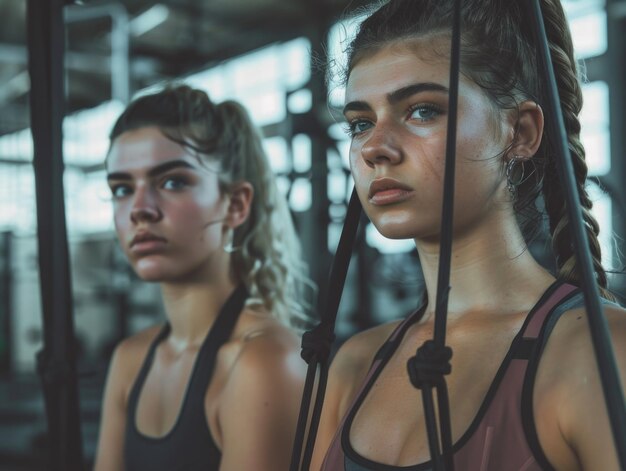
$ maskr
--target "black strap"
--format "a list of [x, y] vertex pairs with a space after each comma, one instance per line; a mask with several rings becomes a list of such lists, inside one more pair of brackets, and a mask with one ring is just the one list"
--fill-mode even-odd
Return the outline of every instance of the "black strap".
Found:
[[[232, 293], [221, 308], [215, 321], [209, 333], [201, 346], [192, 375], [189, 386], [190, 396], [190, 403], [196, 402], [203, 405], [208, 386], [210, 382], [216, 361], [219, 348], [227, 342], [230, 338], [237, 322], [248, 298], [249, 294], [244, 284], [242, 282]], [[196, 371], [210, 372], [199, 377], [195, 376]], [[195, 412], [198, 409], [189, 409]]]
[[[449, 400], [445, 376], [451, 372], [450, 360], [452, 356], [452, 349], [445, 345], [451, 262], [453, 231], [453, 212], [456, 153], [456, 134], [458, 109], [458, 92], [460, 68], [461, 18], [461, 0], [455, 0], [453, 8], [449, 104], [449, 115], [447, 130], [446, 155], [443, 194], [441, 235], [435, 315], [434, 340], [427, 341], [417, 350], [416, 355], [408, 360], [407, 365], [410, 379], [413, 385], [422, 391], [422, 396], [428, 440], [434, 471], [454, 471]], [[439, 435], [437, 431], [437, 424], [432, 393], [435, 387], [439, 414]], [[440, 456], [440, 443], [443, 454]]]
[[604, 316], [583, 219], [573, 166], [569, 149], [568, 142], [554, 70], [552, 64], [548, 41], [539, 0], [527, 0], [533, 16], [531, 22], [536, 39], [544, 82], [548, 88], [548, 101], [544, 104], [546, 111], [546, 125], [554, 137], [557, 150], [557, 168], [560, 180], [565, 192], [567, 211], [573, 236], [575, 256], [577, 260], [588, 320], [605, 399], [607, 406], [615, 444], [621, 469], [626, 471], [626, 403], [620, 380], [607, 321]]
[[[208, 386], [210, 382], [219, 348], [231, 337], [235, 325], [249, 295], [245, 286], [242, 282], [231, 294], [221, 308], [209, 332], [203, 341], [198, 353], [186, 388], [187, 396], [181, 408], [179, 420], [185, 420], [188, 415], [196, 415], [198, 410], [198, 404], [203, 405]], [[156, 350], [159, 344], [167, 338], [171, 331], [170, 323], [166, 323], [151, 344], [129, 395], [127, 410], [127, 419], [132, 425], [132, 429], [136, 430], [135, 420], [138, 403], [143, 386], [153, 363]]]
[[136, 430], [136, 413], [139, 397], [149, 371], [154, 359], [155, 353], [158, 346], [169, 334], [171, 330], [169, 323], [165, 323], [159, 332], [152, 342], [143, 361], [143, 363], [135, 379], [129, 395], [126, 409], [127, 421], [131, 425], [130, 430]]
[[[448, 362], [452, 353], [445, 345], [445, 339], [451, 251], [454, 184], [454, 169], [460, 60], [461, 0], [455, 0], [454, 7], [450, 80], [450, 108], [448, 126], [442, 226], [442, 238], [439, 267], [434, 340], [421, 348], [408, 364], [409, 373], [414, 384], [422, 389], [429, 443], [435, 471], [444, 470], [453, 470], [449, 406], [444, 376], [450, 370]], [[535, 30], [548, 86], [550, 99], [548, 115], [552, 133], [561, 138], [557, 142], [561, 161], [558, 166], [562, 182], [566, 189], [569, 217], [573, 227], [576, 255], [581, 267], [587, 310], [606, 400], [610, 411], [611, 423], [622, 469], [626, 469], [626, 409], [606, 321], [602, 315], [602, 310], [583, 223], [567, 141], [554, 73], [551, 66], [549, 49], [540, 7], [539, 0], [532, 0], [535, 21], [531, 21]], [[326, 360], [329, 342], [333, 331], [327, 324], [306, 338], [307, 352], [305, 358], [309, 362], [309, 369], [292, 460], [291, 471], [297, 470], [300, 457], [300, 439], [304, 434], [310, 399], [310, 389], [313, 385], [318, 355]], [[439, 454], [439, 442], [432, 398], [432, 387], [436, 387], [439, 404], [441, 439], [444, 454], [443, 459]], [[322, 362], [320, 385], [321, 401], [326, 381], [327, 369]], [[308, 470], [308, 463], [305, 458], [302, 469]], [[339, 264], [336, 257], [333, 268]], [[348, 225], [346, 221], [342, 239]], [[312, 426], [314, 439], [316, 426]], [[344, 266], [346, 271], [349, 257]]]
[[[330, 274], [326, 307], [322, 312], [321, 321], [317, 326], [303, 335], [301, 355], [308, 364], [307, 372], [290, 466], [290, 471], [309, 470], [323, 403], [328, 376], [328, 361], [333, 341], [337, 313], [342, 293], [362, 210], [356, 191], [353, 190], [348, 207], [346, 218]], [[319, 365], [320, 372], [315, 403], [308, 430], [308, 437], [306, 432], [316, 373]], [[303, 456], [301, 451], [306, 440], [306, 448]]]
[[34, 165], [36, 189], [39, 261], [44, 337], [44, 347], [37, 357], [38, 371], [41, 376], [47, 415], [49, 452], [48, 469], [55, 471], [74, 471], [83, 469], [83, 456], [80, 421], [72, 304], [63, 190], [62, 125], [64, 114], [64, 101], [65, 91], [63, 81], [64, 30], [63, 15], [64, 0], [28, 0], [27, 7], [28, 48], [29, 52], [29, 75], [33, 85], [30, 98], [31, 124], [34, 148]]

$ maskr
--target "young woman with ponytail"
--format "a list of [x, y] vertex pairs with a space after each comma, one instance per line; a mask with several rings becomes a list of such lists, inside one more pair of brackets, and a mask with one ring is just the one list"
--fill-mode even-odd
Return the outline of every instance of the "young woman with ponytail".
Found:
[[305, 371], [299, 355], [297, 332], [308, 321], [301, 290], [307, 283], [296, 235], [285, 199], [278, 191], [258, 134], [244, 109], [233, 100], [215, 105], [204, 92], [183, 85], [168, 87], [155, 94], [143, 96], [132, 102], [118, 119], [112, 131], [106, 169], [113, 198], [115, 224], [120, 243], [132, 267], [142, 280], [160, 283], [167, 321], [122, 341], [115, 350], [108, 375], [95, 469], [99, 471], [141, 470], [272, 471], [287, 469]]
[[[619, 469], [586, 318], [563, 193], [555, 167], [554, 137], [543, 128], [546, 91], [540, 78], [529, 3], [509, 0], [463, 0], [462, 5], [462, 41], [457, 133], [454, 232], [446, 342], [453, 350], [451, 374], [446, 376], [449, 394], [455, 471], [615, 471]], [[350, 163], [357, 193], [368, 216], [384, 237], [415, 240], [425, 280], [424, 300], [420, 308], [405, 320], [373, 328], [346, 341], [333, 361], [311, 469], [328, 471], [403, 470], [419, 471], [432, 469], [420, 391], [411, 384], [406, 364], [420, 346], [433, 337], [446, 135], [453, 2], [449, 0], [389, 0], [362, 22], [349, 48], [344, 112], [351, 138]], [[623, 382], [626, 378], [626, 315], [622, 308], [611, 302], [597, 238], [599, 228], [590, 211], [592, 205], [585, 189], [587, 170], [578, 117], [583, 100], [568, 27], [560, 0], [541, 1], [592, 255]], [[527, 226], [541, 227], [547, 217], [557, 270], [549, 273], [530, 254], [524, 236]]]

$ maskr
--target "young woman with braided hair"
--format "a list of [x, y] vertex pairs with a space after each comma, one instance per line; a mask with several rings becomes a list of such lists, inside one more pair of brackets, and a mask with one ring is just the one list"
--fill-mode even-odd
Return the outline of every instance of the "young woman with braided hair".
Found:
[[[545, 130], [542, 105], [548, 98], [539, 76], [530, 15], [525, 2], [506, 0], [463, 0], [462, 13], [461, 75], [459, 88], [455, 204], [447, 341], [453, 352], [451, 374], [446, 376], [450, 400], [454, 461], [456, 471], [619, 470], [584, 308], [563, 193], [556, 171], [554, 137]], [[367, 216], [385, 237], [415, 240], [425, 280], [423, 306], [403, 321], [380, 326], [354, 336], [343, 345], [333, 361], [312, 466], [316, 470], [432, 470], [420, 391], [411, 386], [406, 362], [433, 333], [440, 232], [448, 101], [452, 0], [390, 0], [363, 21], [349, 49], [344, 112], [351, 136], [350, 162], [356, 189]], [[600, 291], [610, 300], [597, 237], [599, 228], [590, 211], [592, 204], [584, 188], [587, 171], [578, 118], [583, 100], [567, 22], [559, 0], [541, 1], [578, 185]], [[542, 206], [548, 217], [557, 269], [553, 275], [540, 266], [529, 253], [524, 236], [523, 223], [542, 224]], [[606, 300], [605, 306], [622, 379], [626, 379], [626, 316], [622, 308]]]
[[242, 106], [232, 101], [214, 104], [204, 92], [185, 86], [170, 86], [157, 93], [137, 98], [119, 117], [111, 133], [111, 146], [105, 163], [113, 199], [115, 224], [120, 243], [133, 269], [142, 280], [160, 283], [167, 321], [122, 341], [113, 355], [106, 387], [95, 470], [274, 471], [287, 469], [305, 371], [296, 333], [306, 319], [301, 289], [307, 281], [299, 255], [299, 245], [285, 199], [279, 193], [258, 134]]

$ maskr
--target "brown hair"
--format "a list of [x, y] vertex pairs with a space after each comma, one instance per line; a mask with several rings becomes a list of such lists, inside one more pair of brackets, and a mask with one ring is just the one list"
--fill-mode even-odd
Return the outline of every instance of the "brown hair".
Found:
[[232, 184], [243, 181], [251, 183], [254, 188], [254, 195], [249, 216], [245, 222], [234, 230], [232, 245], [237, 249], [231, 254], [231, 267], [236, 278], [244, 282], [250, 293], [252, 304], [261, 304], [278, 319], [290, 326], [300, 328], [307, 324], [310, 307], [304, 300], [306, 287], [311, 287], [312, 283], [306, 275], [306, 268], [300, 257], [301, 250], [286, 200], [278, 190], [274, 176], [262, 146], [261, 136], [243, 107], [235, 101], [227, 101], [217, 104], [213, 103], [205, 92], [183, 85], [169, 86], [158, 92], [139, 97], [130, 104], [116, 122], [110, 134], [111, 143], [124, 132], [156, 125], [167, 138], [192, 150], [201, 163], [206, 160], [219, 163], [220, 190], [227, 193]]
[[[541, 105], [547, 101], [547, 91], [539, 77], [535, 42], [530, 26], [531, 19], [522, 2], [510, 0], [463, 0], [462, 5], [462, 37], [461, 72], [480, 86], [499, 110], [515, 110], [523, 100], [532, 100]], [[552, 57], [573, 166], [597, 281], [603, 296], [613, 298], [607, 288], [607, 277], [601, 262], [601, 252], [598, 240], [599, 227], [591, 212], [592, 203], [585, 187], [587, 172], [584, 149], [580, 139], [581, 128], [578, 116], [582, 106], [582, 93], [571, 35], [560, 0], [541, 0], [541, 6]], [[537, 226], [542, 217], [537, 205], [541, 196], [547, 213], [559, 278], [578, 285], [580, 280], [565, 203], [564, 190], [558, 177], [555, 159], [555, 137], [545, 131], [539, 151], [531, 160], [535, 167], [532, 177], [523, 182], [518, 189], [514, 208], [525, 228]], [[390, 43], [450, 34], [453, 8], [453, 0], [392, 0], [383, 4], [361, 24], [355, 37], [348, 47], [348, 63], [345, 79], [360, 60]]]

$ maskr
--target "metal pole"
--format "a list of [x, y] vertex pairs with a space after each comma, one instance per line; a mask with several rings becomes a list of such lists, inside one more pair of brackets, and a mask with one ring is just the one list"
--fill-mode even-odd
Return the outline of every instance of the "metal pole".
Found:
[[38, 356], [38, 369], [42, 380], [48, 423], [49, 467], [50, 471], [77, 471], [83, 469], [83, 455], [80, 422], [78, 384], [75, 363], [75, 348], [69, 261], [65, 216], [63, 184], [62, 127], [64, 112], [64, 71], [63, 66], [64, 44], [63, 0], [27, 0], [27, 18], [29, 61], [29, 70], [32, 86], [30, 101], [34, 157], [33, 162], [35, 174], [38, 230], [39, 264], [44, 336], [44, 347]]

